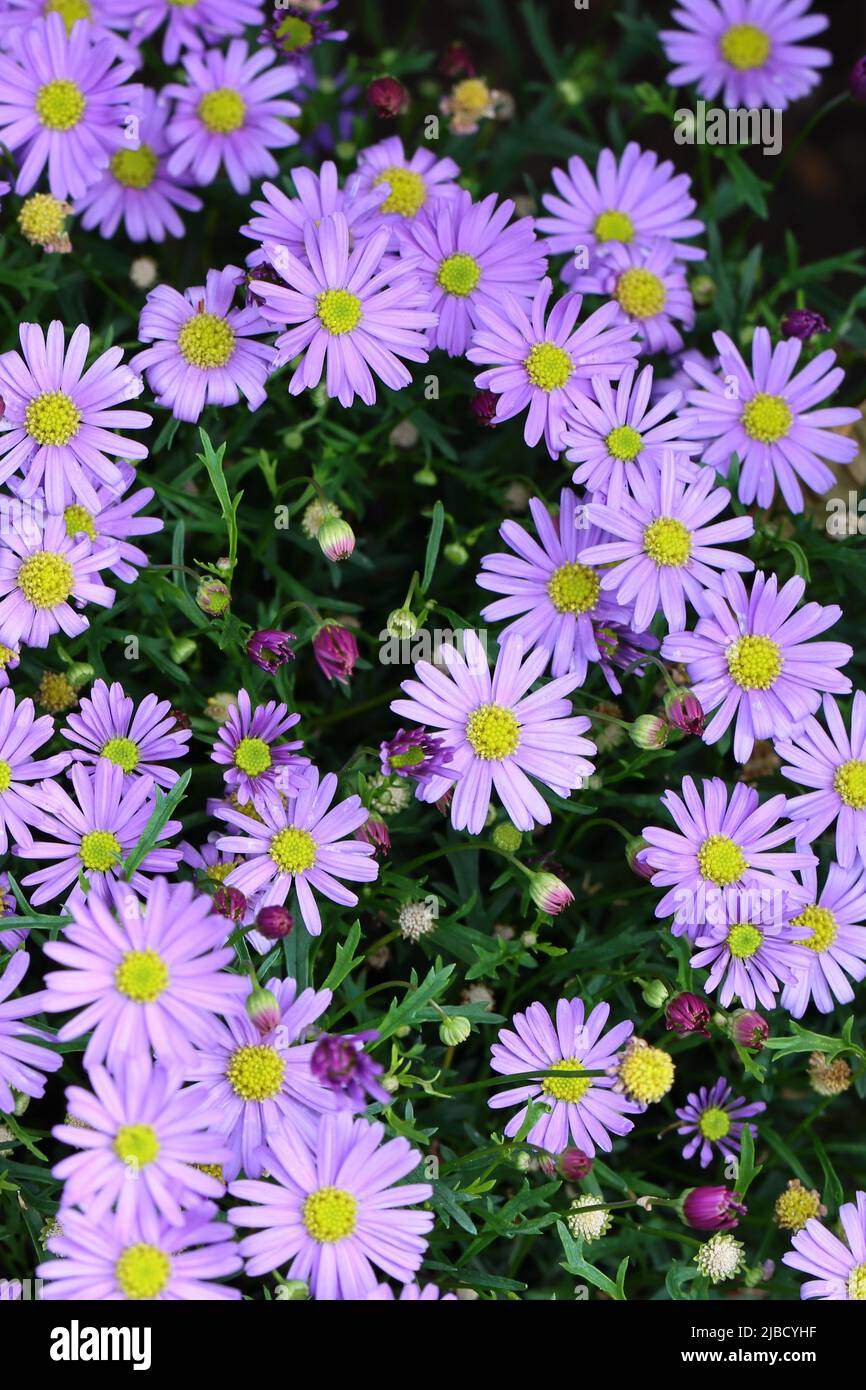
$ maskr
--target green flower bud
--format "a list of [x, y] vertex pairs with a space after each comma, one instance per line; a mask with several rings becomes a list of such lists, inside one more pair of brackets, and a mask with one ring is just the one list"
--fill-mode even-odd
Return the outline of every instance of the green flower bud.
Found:
[[196, 592], [196, 602], [200, 609], [209, 616], [214, 617], [219, 616], [227, 610], [231, 602], [231, 593], [228, 587], [222, 581], [211, 577], [201, 579]]
[[695, 303], [700, 306], [706, 306], [712, 303], [715, 298], [717, 289], [715, 282], [712, 278], [706, 275], [695, 276], [689, 285]]
[[425, 465], [415, 473], [413, 480], [418, 486], [427, 487], [432, 487], [436, 485], [438, 481], [437, 475], [429, 465]]
[[493, 843], [498, 849], [508, 853], [514, 853], [520, 848], [523, 838], [521, 832], [510, 822], [501, 822], [494, 826], [491, 838]]
[[668, 996], [668, 987], [661, 979], [654, 979], [646, 983], [642, 990], [642, 997], [647, 1006], [654, 1009], [662, 1007]]
[[468, 551], [464, 545], [458, 542], [453, 542], [446, 545], [443, 550], [443, 554], [448, 562], [456, 566], [462, 566], [468, 561], [469, 557]]
[[286, 1280], [279, 1283], [274, 1293], [274, 1299], [278, 1301], [301, 1301], [309, 1299], [309, 1287], [303, 1280]]
[[192, 657], [197, 651], [197, 645], [194, 640], [188, 637], [175, 638], [170, 645], [169, 652], [171, 659], [177, 664], [182, 665]]
[[648, 750], [654, 750], [662, 748], [666, 745], [670, 731], [670, 726], [662, 716], [646, 714], [637, 718], [629, 727], [629, 735], [633, 742], [640, 748]]
[[418, 620], [410, 608], [402, 608], [391, 611], [385, 625], [390, 636], [398, 640], [409, 639], [413, 637], [418, 629]]
[[458, 1046], [467, 1040], [471, 1033], [471, 1025], [468, 1019], [462, 1016], [452, 1016], [443, 1020], [439, 1028], [439, 1035], [442, 1042], [448, 1046]]

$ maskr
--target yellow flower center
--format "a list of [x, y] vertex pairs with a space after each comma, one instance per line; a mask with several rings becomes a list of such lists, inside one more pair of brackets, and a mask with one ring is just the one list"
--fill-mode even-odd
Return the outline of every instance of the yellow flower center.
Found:
[[85, 870], [91, 871], [106, 872], [117, 864], [121, 856], [121, 845], [115, 835], [108, 831], [97, 830], [86, 833], [81, 840], [79, 854]]
[[139, 761], [139, 750], [137, 744], [128, 738], [119, 737], [108, 740], [101, 749], [101, 756], [106, 758], [114, 764], [121, 767], [125, 773], [132, 773], [136, 768]]
[[299, 17], [289, 16], [277, 27], [276, 34], [280, 48], [287, 53], [295, 52], [307, 46], [313, 38], [313, 30], [311, 24]]
[[732, 926], [727, 935], [727, 945], [730, 953], [735, 959], [744, 960], [751, 958], [758, 950], [763, 940], [762, 934], [756, 926], [751, 923], [737, 923]]
[[156, 951], [151, 949], [143, 951], [132, 951], [125, 953], [115, 972], [115, 984], [118, 991], [136, 1003], [151, 1003], [158, 999], [167, 987], [169, 982], [169, 973], [167, 965]]
[[54, 552], [37, 551], [25, 559], [19, 567], [17, 574], [17, 584], [27, 601], [38, 609], [51, 609], [65, 601], [71, 592], [74, 581], [73, 568], [63, 555]]
[[626, 313], [641, 320], [659, 315], [666, 304], [667, 294], [663, 281], [654, 273], [644, 268], [634, 267], [626, 270], [618, 277], [614, 293], [614, 297]]
[[796, 1232], [804, 1228], [808, 1220], [819, 1215], [821, 1203], [819, 1194], [802, 1186], [799, 1182], [793, 1179], [776, 1200], [774, 1207], [775, 1220], [781, 1228]]
[[0, 794], [5, 793], [11, 784], [12, 776], [12, 771], [9, 763], [4, 760], [0, 760]]
[[226, 1078], [237, 1096], [246, 1102], [262, 1102], [276, 1096], [282, 1088], [285, 1071], [285, 1061], [274, 1047], [260, 1044], [243, 1046], [235, 1050], [227, 1066]]
[[234, 333], [227, 320], [212, 313], [202, 311], [191, 316], [181, 327], [177, 341], [182, 355], [189, 364], [204, 370], [222, 367], [227, 363], [233, 354], [235, 343]]
[[18, 223], [24, 237], [34, 245], [46, 246], [60, 237], [64, 233], [66, 220], [71, 210], [69, 204], [60, 201], [47, 193], [36, 193], [25, 201], [18, 215]]
[[64, 673], [52, 672], [45, 672], [41, 678], [37, 690], [36, 699], [39, 706], [53, 713], [60, 713], [73, 707], [77, 702], [77, 695]]
[[316, 860], [317, 847], [311, 835], [305, 830], [295, 827], [289, 827], [279, 831], [271, 840], [269, 853], [272, 859], [282, 873], [299, 874], [311, 868]]
[[224, 1182], [224, 1176], [222, 1164], [205, 1164], [192, 1164], [193, 1167], [220, 1182]]
[[113, 1146], [116, 1155], [125, 1163], [130, 1163], [136, 1167], [142, 1167], [154, 1162], [160, 1151], [160, 1145], [155, 1130], [148, 1124], [135, 1124], [120, 1127], [115, 1138]]
[[446, 293], [460, 297], [465, 297], [472, 293], [478, 285], [481, 273], [481, 266], [472, 256], [462, 253], [456, 253], [442, 260], [437, 275], [437, 282]]
[[421, 175], [411, 170], [398, 166], [389, 166], [374, 179], [374, 187], [387, 182], [390, 186], [390, 193], [381, 206], [381, 211], [388, 213], [396, 213], [407, 218], [414, 217], [427, 200], [427, 191], [425, 183]]
[[489, 107], [491, 99], [490, 89], [482, 79], [476, 78], [467, 78], [460, 82], [453, 88], [452, 95], [454, 101], [467, 115], [480, 115]]
[[548, 593], [555, 609], [560, 613], [582, 613], [590, 611], [596, 605], [600, 591], [600, 581], [596, 572], [590, 567], [577, 563], [565, 563], [554, 571], [548, 583]]
[[635, 229], [631, 218], [627, 213], [614, 209], [609, 209], [602, 212], [595, 221], [594, 232], [597, 239], [602, 242], [613, 241], [628, 243], [633, 240]]
[[246, 108], [244, 100], [236, 90], [229, 88], [218, 88], [203, 95], [198, 104], [197, 113], [205, 128], [212, 134], [228, 134], [240, 129], [244, 123]]
[[770, 36], [761, 29], [750, 24], [736, 24], [727, 29], [720, 39], [720, 47], [723, 58], [734, 67], [742, 71], [753, 69], [764, 65], [769, 55], [771, 44]]
[[701, 1114], [698, 1125], [701, 1134], [709, 1140], [717, 1140], [727, 1136], [731, 1128], [731, 1120], [726, 1111], [719, 1107], [710, 1107]]
[[207, 867], [204, 871], [205, 878], [209, 881], [218, 884], [222, 884], [227, 876], [236, 865], [236, 860], [231, 860], [224, 863], [217, 864]]
[[642, 447], [642, 437], [637, 430], [630, 426], [617, 426], [606, 436], [605, 443], [610, 454], [623, 461], [631, 461], [637, 456]]
[[317, 316], [325, 329], [333, 336], [339, 336], [353, 331], [362, 319], [362, 304], [359, 297], [344, 289], [328, 289], [317, 296], [316, 305]]
[[24, 424], [29, 435], [41, 445], [65, 446], [77, 434], [81, 421], [81, 415], [73, 400], [61, 390], [42, 394], [30, 401], [25, 410]]
[[198, 4], [200, 0], [167, 0], [167, 3], [171, 6], [181, 8], [191, 8]]
[[829, 909], [819, 907], [817, 904], [812, 904], [791, 921], [793, 925], [811, 928], [812, 935], [796, 942], [797, 945], [806, 947], [817, 953], [827, 950], [834, 942], [838, 933], [838, 925], [834, 915]]
[[740, 846], [728, 837], [718, 834], [713, 834], [703, 841], [698, 851], [698, 867], [703, 878], [721, 887], [728, 886], [741, 878], [747, 867], [747, 861]]
[[86, 108], [86, 100], [78, 85], [70, 79], [54, 79], [39, 87], [36, 98], [36, 113], [42, 125], [47, 129], [57, 131], [66, 131], [75, 127], [81, 120]]
[[866, 1300], [866, 1262], [854, 1268], [849, 1276], [847, 1284], [847, 1292], [849, 1300], [861, 1301]]
[[619, 1076], [627, 1093], [636, 1100], [644, 1104], [656, 1103], [671, 1089], [674, 1080], [675, 1068], [673, 1060], [667, 1052], [650, 1046], [631, 1046], [624, 1056], [619, 1068]]
[[240, 740], [234, 754], [234, 763], [243, 772], [250, 776], [257, 776], [269, 769], [272, 763], [272, 759], [269, 745], [262, 739], [255, 737], [247, 737]]
[[88, 0], [45, 0], [43, 12], [46, 16], [51, 13], [58, 13], [64, 21], [67, 33], [71, 32], [73, 26], [79, 19], [92, 19], [92, 10]]
[[82, 534], [86, 534], [91, 541], [96, 539], [96, 529], [93, 517], [81, 504], [72, 504], [66, 507], [63, 514], [67, 533], [71, 540]]
[[0, 669], [5, 669], [6, 665], [20, 654], [18, 652], [0, 643]]
[[574, 365], [570, 356], [564, 349], [550, 342], [541, 342], [533, 345], [524, 363], [525, 368], [532, 384], [547, 392], [564, 387], [570, 378], [574, 369]]
[[142, 144], [136, 149], [121, 149], [113, 156], [110, 163], [110, 171], [116, 181], [125, 187], [137, 189], [146, 189], [152, 184], [157, 172], [159, 160], [152, 148], [146, 144]]
[[643, 541], [645, 553], [660, 567], [683, 567], [690, 557], [692, 540], [690, 531], [682, 522], [675, 518], [659, 517], [645, 529]]
[[138, 1301], [155, 1299], [163, 1290], [169, 1281], [171, 1270], [171, 1261], [165, 1253], [157, 1247], [144, 1243], [139, 1243], [125, 1249], [115, 1265], [115, 1274], [118, 1284], [126, 1299]]
[[311, 1193], [305, 1200], [302, 1207], [302, 1220], [309, 1235], [317, 1242], [323, 1244], [332, 1244], [351, 1236], [356, 1229], [358, 1213], [358, 1201], [349, 1191], [331, 1186], [325, 1186]]
[[866, 809], [866, 762], [857, 759], [848, 761], [837, 768], [834, 778], [834, 787], [844, 803], [857, 810]]
[[782, 669], [783, 659], [779, 646], [772, 638], [760, 635], [746, 635], [732, 643], [725, 653], [730, 675], [735, 683], [745, 690], [758, 689], [767, 690], [775, 683]]
[[[593, 1078], [586, 1076], [573, 1076], [560, 1079], [547, 1076], [542, 1083], [542, 1091], [557, 1100], [568, 1103], [578, 1103], [591, 1087]], [[549, 1069], [555, 1071], [583, 1071], [581, 1060], [574, 1056], [551, 1064]]]
[[772, 443], [787, 435], [793, 422], [793, 413], [784, 398], [759, 392], [744, 405], [741, 418], [746, 433], [754, 440], [765, 443]]
[[486, 760], [501, 760], [514, 753], [520, 743], [520, 730], [517, 718], [510, 709], [494, 704], [484, 704], [472, 711], [468, 718], [465, 729], [465, 735], [476, 756]]

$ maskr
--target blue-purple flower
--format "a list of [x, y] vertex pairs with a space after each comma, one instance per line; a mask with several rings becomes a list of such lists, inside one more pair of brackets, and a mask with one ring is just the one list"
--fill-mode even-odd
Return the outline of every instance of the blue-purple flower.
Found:
[[827, 1301], [862, 1301], [866, 1296], [866, 1191], [857, 1191], [856, 1203], [844, 1203], [839, 1210], [839, 1222], [845, 1239], [840, 1238], [815, 1217], [809, 1218], [804, 1230], [797, 1232], [792, 1239], [793, 1250], [782, 1256], [784, 1264], [813, 1276], [801, 1285], [800, 1299], [817, 1299]]
[[800, 875], [807, 897], [806, 903], [797, 907], [791, 923], [798, 929], [797, 944], [805, 948], [804, 968], [799, 970], [795, 981], [785, 986], [781, 1000], [782, 1006], [795, 1018], [801, 1018], [811, 1002], [821, 1013], [829, 1013], [837, 1004], [850, 1004], [855, 996], [851, 981], [859, 982], [866, 977], [866, 874], [860, 864], [846, 869], [835, 863], [830, 865], [824, 885], [819, 893], [815, 868], [803, 868]]
[[383, 184], [363, 193], [357, 190], [357, 177], [345, 188], [340, 188], [335, 163], [331, 160], [324, 160], [318, 172], [305, 167], [293, 168], [289, 174], [297, 196], [292, 198], [271, 182], [262, 184], [262, 199], [252, 201], [251, 209], [254, 214], [240, 232], [261, 244], [247, 258], [248, 265], [256, 267], [268, 262], [263, 243], [268, 242], [283, 246], [301, 259], [305, 257], [304, 232], [307, 222], [320, 223], [323, 218], [339, 212], [345, 216], [352, 246], [356, 246], [382, 223], [376, 212], [388, 193]]
[[813, 841], [835, 822], [836, 857], [842, 868], [866, 867], [866, 694], [858, 689], [853, 698], [849, 734], [836, 700], [830, 695], [823, 696], [823, 711], [828, 731], [811, 715], [788, 737], [776, 737], [776, 750], [783, 763], [780, 773], [794, 783], [812, 789], [788, 800], [788, 813], [797, 824], [802, 839]]
[[25, 1096], [38, 1099], [45, 1093], [45, 1074], [58, 1070], [63, 1064], [62, 1055], [41, 1044], [52, 1041], [47, 1033], [23, 1021], [28, 1017], [40, 1013], [45, 1006], [45, 996], [43, 992], [15, 998], [11, 997], [20, 985], [28, 969], [29, 957], [25, 951], [15, 951], [0, 978], [0, 1112], [11, 1114], [15, 1109], [15, 1100], [11, 1088]]
[[[699, 1091], [688, 1093], [686, 1106], [677, 1109], [676, 1114], [681, 1123], [677, 1128], [677, 1134], [690, 1136], [682, 1150], [682, 1157], [687, 1160], [698, 1154], [701, 1168], [708, 1167], [716, 1151], [725, 1158], [736, 1157], [740, 1151], [740, 1140], [746, 1121], [767, 1109], [764, 1102], [747, 1103], [744, 1097], [734, 1097], [731, 1085], [723, 1076], [711, 1087], [700, 1086]], [[755, 1125], [749, 1125], [753, 1139], [757, 1133]]]
[[659, 238], [647, 248], [634, 244], [613, 243], [592, 274], [588, 273], [581, 277], [581, 287], [588, 293], [609, 295], [616, 312], [611, 321], [614, 326], [621, 325], [636, 333], [642, 341], [641, 352], [678, 352], [685, 345], [679, 326], [688, 331], [694, 326], [695, 311], [685, 272], [674, 243]]
[[241, 688], [217, 734], [211, 759], [224, 768], [225, 785], [241, 809], [249, 803], [258, 811], [266, 801], [279, 802], [281, 795], [297, 795], [306, 784], [309, 774], [310, 760], [296, 753], [304, 745], [302, 740], [277, 743], [301, 718], [297, 713], [290, 714], [285, 703], [273, 701], [253, 707], [249, 693]]
[[456, 179], [460, 172], [458, 165], [450, 157], [438, 158], [429, 148], [419, 147], [408, 157], [399, 137], [394, 136], [359, 151], [356, 182], [350, 179], [350, 187], [362, 194], [385, 186], [389, 193], [378, 209], [378, 221], [392, 229], [404, 220], [412, 221], [422, 210], [433, 211], [443, 202], [457, 197], [459, 189]]
[[137, 707], [117, 681], [110, 685], [101, 679], [94, 682], [89, 695], [81, 699], [79, 712], [70, 713], [62, 733], [74, 747], [72, 760], [94, 765], [100, 757], [123, 768], [126, 788], [143, 776], [150, 776], [159, 787], [168, 788], [178, 780], [179, 772], [163, 763], [185, 756], [192, 731], [178, 727], [168, 700], [159, 700], [155, 694], [147, 694]]
[[54, 719], [49, 715], [36, 717], [32, 699], [26, 698], [17, 704], [12, 689], [7, 686], [0, 693], [0, 853], [7, 853], [10, 834], [13, 842], [25, 848], [33, 842], [30, 827], [35, 820], [33, 803], [26, 793], [28, 784], [58, 775], [70, 761], [69, 753], [61, 753], [35, 760], [34, 755], [54, 734]]

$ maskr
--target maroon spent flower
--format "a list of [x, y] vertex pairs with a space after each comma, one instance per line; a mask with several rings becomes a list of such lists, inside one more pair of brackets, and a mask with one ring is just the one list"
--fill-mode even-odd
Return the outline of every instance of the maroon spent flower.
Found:
[[677, 995], [667, 1003], [665, 1012], [667, 1029], [676, 1031], [680, 1037], [690, 1033], [698, 1033], [706, 1037], [710, 1036], [707, 1026], [711, 1016], [710, 1008], [706, 1000], [692, 993], [684, 992]]
[[263, 670], [274, 671], [290, 659], [294, 659], [295, 654], [290, 645], [295, 640], [295, 634], [271, 629], [257, 630], [247, 641], [246, 650], [248, 657]]
[[770, 1028], [766, 1019], [755, 1010], [739, 1010], [732, 1016], [731, 1027], [731, 1037], [742, 1047], [756, 1051], [761, 1051], [770, 1032]]
[[470, 52], [466, 45], [460, 41], [456, 40], [449, 43], [439, 60], [439, 71], [446, 78], [452, 79], [462, 76], [474, 76], [476, 72], [476, 67]]
[[293, 916], [283, 905], [269, 905], [261, 908], [256, 917], [256, 928], [267, 940], [274, 941], [287, 937], [292, 932], [294, 921]]
[[169, 711], [169, 715], [174, 721], [177, 728], [182, 729], [191, 729], [191, 720], [189, 715], [182, 709], [173, 705]]
[[851, 93], [855, 100], [862, 103], [866, 103], [866, 56], [858, 59], [851, 71], [849, 81]]
[[558, 1155], [557, 1164], [560, 1175], [567, 1181], [577, 1181], [584, 1178], [591, 1172], [593, 1165], [593, 1159], [579, 1148], [573, 1146], [565, 1149]]
[[358, 642], [352, 632], [335, 621], [327, 621], [317, 632], [312, 643], [315, 657], [320, 668], [328, 679], [334, 679], [343, 684], [347, 684], [353, 673], [359, 654]]
[[830, 331], [830, 326], [819, 312], [803, 308], [798, 308], [789, 312], [781, 322], [781, 330], [784, 338], [795, 338], [805, 342], [816, 334], [823, 334]]
[[371, 814], [366, 822], [354, 832], [354, 837], [359, 840], [372, 845], [377, 855], [383, 857], [391, 849], [391, 840], [387, 825], [382, 819], [374, 814]]
[[406, 112], [409, 107], [409, 93], [401, 81], [389, 75], [384, 75], [372, 80], [367, 89], [367, 97], [376, 114], [381, 118], [393, 118]]
[[695, 694], [690, 690], [685, 689], [680, 691], [670, 691], [664, 701], [665, 712], [670, 725], [689, 735], [699, 736], [703, 733], [706, 721], [704, 709]]
[[375, 1030], [359, 1034], [338, 1036], [324, 1035], [316, 1044], [310, 1060], [310, 1068], [317, 1081], [342, 1098], [347, 1108], [362, 1109], [367, 1103], [368, 1095], [386, 1104], [390, 1099], [389, 1093], [380, 1085], [377, 1079], [384, 1069], [364, 1051], [364, 1044], [379, 1037]]
[[232, 886], [220, 885], [213, 897], [213, 905], [216, 912], [236, 923], [241, 921], [246, 910], [246, 897], [241, 891]]
[[482, 390], [473, 395], [470, 401], [470, 406], [478, 424], [488, 428], [493, 425], [499, 396], [490, 390]]
[[691, 1228], [698, 1230], [714, 1231], [732, 1229], [738, 1225], [740, 1217], [746, 1214], [747, 1209], [737, 1193], [723, 1186], [705, 1186], [691, 1189], [685, 1196], [682, 1207], [684, 1219]]

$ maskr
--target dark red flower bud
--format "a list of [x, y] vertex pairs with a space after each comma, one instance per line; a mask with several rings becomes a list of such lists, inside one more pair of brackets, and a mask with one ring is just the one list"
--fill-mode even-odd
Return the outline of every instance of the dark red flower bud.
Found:
[[737, 1043], [745, 1048], [756, 1051], [762, 1050], [764, 1043], [769, 1036], [770, 1029], [767, 1020], [755, 1010], [739, 1010], [732, 1016], [731, 1036]]
[[221, 915], [237, 923], [242, 919], [246, 909], [246, 897], [241, 891], [232, 886], [222, 885], [215, 893], [213, 899], [214, 909]]
[[568, 1147], [558, 1155], [558, 1170], [562, 1177], [568, 1181], [577, 1181], [587, 1176], [592, 1169], [593, 1161], [584, 1151], [576, 1147]]
[[667, 1030], [673, 1029], [681, 1036], [695, 1032], [708, 1037], [709, 1033], [707, 1026], [711, 1016], [710, 1009], [707, 1001], [692, 993], [686, 992], [674, 996], [667, 1005], [665, 1012]]
[[284, 906], [276, 905], [261, 907], [256, 919], [256, 929], [269, 940], [275, 941], [287, 937], [293, 929], [293, 916]]
[[787, 338], [796, 338], [802, 341], [806, 341], [816, 334], [823, 334], [830, 331], [830, 326], [819, 312], [804, 308], [791, 310], [781, 322], [781, 332]]
[[740, 1216], [745, 1215], [748, 1210], [736, 1193], [723, 1186], [707, 1186], [691, 1189], [686, 1195], [683, 1202], [683, 1216], [688, 1225], [697, 1230], [715, 1231], [735, 1228], [738, 1224]]
[[406, 112], [409, 107], [409, 94], [402, 82], [391, 76], [385, 75], [372, 80], [367, 89], [367, 97], [376, 114], [381, 118], [393, 118]]

